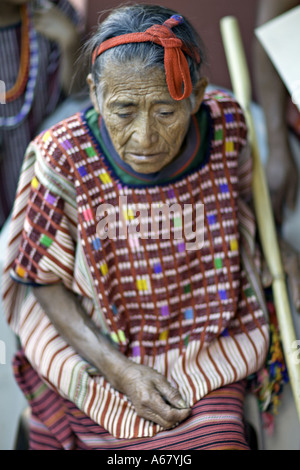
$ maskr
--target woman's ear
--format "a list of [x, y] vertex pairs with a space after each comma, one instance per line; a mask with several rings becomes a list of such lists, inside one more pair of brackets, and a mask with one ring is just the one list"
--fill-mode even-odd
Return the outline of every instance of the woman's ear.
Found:
[[195, 115], [198, 111], [200, 107], [203, 100], [206, 88], [208, 84], [208, 81], [206, 77], [202, 77], [197, 83], [194, 87], [193, 94], [192, 110], [191, 113]]
[[89, 88], [89, 92], [91, 101], [96, 111], [100, 114], [100, 110], [97, 98], [96, 89], [96, 85], [93, 78], [91, 74], [90, 73], [87, 77], [87, 81]]

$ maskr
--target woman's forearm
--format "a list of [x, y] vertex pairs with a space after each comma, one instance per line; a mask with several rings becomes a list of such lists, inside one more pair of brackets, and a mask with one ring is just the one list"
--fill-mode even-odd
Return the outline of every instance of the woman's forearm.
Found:
[[57, 284], [52, 286], [38, 287], [33, 288], [33, 292], [37, 300], [56, 329], [69, 345], [82, 357], [98, 369], [100, 374], [104, 376], [114, 388], [121, 391], [120, 379], [130, 361], [114, 347], [114, 346], [95, 326], [89, 318], [78, 300], [74, 294], [66, 289], [62, 284]]
[[149, 367], [132, 362], [122, 354], [111, 344], [109, 340], [98, 331], [88, 317], [74, 294], [66, 289], [63, 284], [51, 286], [33, 288], [33, 293], [52, 323], [60, 334], [76, 352], [96, 367], [99, 371], [115, 389], [125, 394], [133, 404], [138, 414], [143, 417], [159, 424], [167, 429], [177, 424], [183, 420], [190, 414], [190, 410], [183, 400], [180, 393], [169, 384], [165, 377]]

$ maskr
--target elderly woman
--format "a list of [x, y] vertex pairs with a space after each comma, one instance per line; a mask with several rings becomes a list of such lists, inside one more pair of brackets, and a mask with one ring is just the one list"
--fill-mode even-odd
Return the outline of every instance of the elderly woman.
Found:
[[[186, 19], [163, 7], [139, 5], [119, 8], [110, 14], [90, 41], [86, 50], [91, 57], [91, 69], [88, 78], [92, 107], [61, 122], [37, 137], [28, 148], [15, 204], [4, 284], [4, 301], [9, 323], [20, 338], [22, 348], [14, 363], [16, 377], [31, 406], [31, 449], [248, 449], [243, 422], [244, 379], [262, 367], [268, 347], [268, 334], [263, 296], [253, 263], [255, 247], [253, 218], [247, 206], [251, 161], [247, 152], [245, 120], [238, 104], [223, 92], [205, 94], [206, 82], [200, 72], [203, 56], [201, 43], [194, 29]], [[163, 207], [175, 210], [162, 210], [154, 230], [149, 220], [133, 230], [134, 215], [140, 211]], [[179, 208], [189, 208], [190, 230], [175, 237], [183, 222]], [[113, 231], [114, 224], [127, 230]], [[107, 214], [104, 225], [99, 213]], [[165, 221], [171, 229], [166, 233]]]

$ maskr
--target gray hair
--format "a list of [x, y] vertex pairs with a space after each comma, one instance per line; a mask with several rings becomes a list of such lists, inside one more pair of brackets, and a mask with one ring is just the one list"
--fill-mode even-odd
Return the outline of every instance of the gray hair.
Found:
[[[128, 5], [114, 9], [104, 21], [100, 23], [96, 32], [88, 42], [85, 48], [85, 53], [89, 61], [89, 67], [98, 90], [101, 95], [101, 79], [108, 63], [121, 65], [128, 63], [136, 67], [143, 68], [158, 67], [164, 69], [164, 48], [152, 42], [140, 43], [133, 43], [121, 45], [108, 50], [101, 54], [92, 65], [91, 59], [93, 51], [103, 42], [114, 37], [135, 32], [143, 32], [155, 24], [162, 24], [173, 15], [178, 13], [170, 9], [155, 5], [135, 4], [133, 5]], [[183, 23], [171, 29], [175, 34], [184, 44], [190, 52], [190, 55], [185, 54], [188, 64], [193, 87], [200, 78], [200, 68], [205, 59], [204, 49], [203, 44], [197, 32], [185, 17]], [[196, 60], [197, 54], [200, 59], [200, 63]], [[193, 95], [191, 99], [193, 102]]]

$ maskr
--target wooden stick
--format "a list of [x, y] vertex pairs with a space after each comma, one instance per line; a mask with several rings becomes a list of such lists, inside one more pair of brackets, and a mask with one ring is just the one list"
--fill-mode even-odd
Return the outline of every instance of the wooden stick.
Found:
[[297, 356], [297, 343], [294, 325], [290, 307], [285, 275], [281, 258], [273, 212], [264, 170], [261, 160], [251, 108], [251, 86], [249, 73], [238, 22], [235, 17], [229, 16], [223, 18], [220, 23], [222, 38], [234, 95], [244, 111], [249, 131], [249, 139], [252, 150], [253, 160], [253, 197], [260, 238], [264, 255], [273, 279], [272, 288], [283, 349], [299, 420], [300, 422], [300, 362]]

